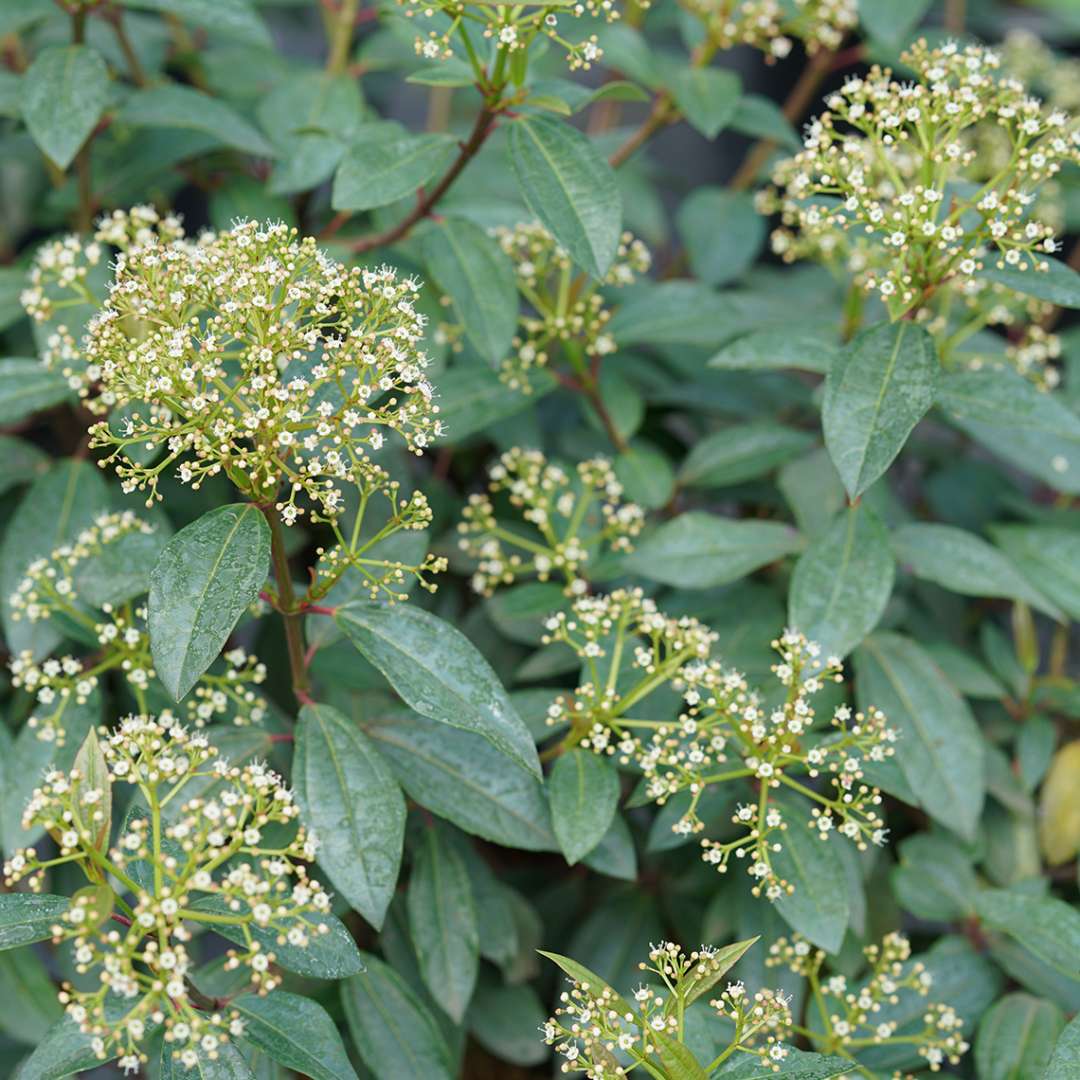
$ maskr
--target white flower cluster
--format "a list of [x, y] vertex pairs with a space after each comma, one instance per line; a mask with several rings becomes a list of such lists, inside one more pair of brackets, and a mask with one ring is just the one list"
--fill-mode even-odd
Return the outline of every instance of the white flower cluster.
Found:
[[[248, 968], [250, 989], [266, 995], [281, 982], [274, 970], [275, 947], [303, 948], [328, 929], [329, 895], [305, 871], [315, 854], [315, 840], [294, 822], [299, 812], [292, 794], [279, 776], [262, 763], [230, 767], [200, 733], [190, 733], [178, 724], [146, 716], [129, 716], [100, 745], [107, 778], [53, 771], [34, 793], [24, 813], [24, 826], [44, 825], [60, 844], [59, 857], [41, 862], [32, 848], [17, 852], [3, 867], [8, 886], [28, 877], [37, 890], [47, 869], [60, 863], [78, 862], [92, 881], [118, 880], [129, 899], [114, 898], [127, 915], [100, 909], [100, 889], [83, 890], [53, 929], [54, 940], [72, 940], [77, 973], [97, 976], [97, 984], [65, 985], [60, 996], [67, 1012], [88, 1036], [99, 1059], [118, 1056], [125, 1071], [136, 1071], [147, 1058], [143, 1041], [160, 1025], [176, 1060], [187, 1070], [216, 1057], [222, 1043], [244, 1031], [235, 1010], [205, 1008], [187, 979], [192, 961], [187, 947], [196, 931], [224, 927], [242, 943], [227, 953], [226, 969]], [[116, 782], [137, 786], [148, 812], [129, 814], [112, 849], [102, 831]], [[184, 787], [196, 780], [201, 794], [180, 802]]]
[[711, 43], [718, 49], [728, 49], [738, 45], [747, 45], [763, 51], [769, 62], [787, 57], [798, 39], [812, 55], [821, 49], [836, 49], [858, 22], [858, 0], [698, 0], [684, 0], [687, 9], [703, 22]]
[[799, 935], [779, 939], [771, 946], [767, 966], [783, 965], [809, 979], [822, 1027], [820, 1051], [827, 1053], [850, 1052], [891, 1043], [914, 1044], [931, 1071], [939, 1071], [946, 1063], [956, 1065], [969, 1047], [963, 1036], [963, 1021], [950, 1005], [935, 1002], [925, 1006], [921, 1028], [900, 1027], [897, 1021], [881, 1014], [910, 995], [927, 997], [933, 984], [932, 975], [921, 961], [910, 961], [911, 946], [904, 934], [888, 933], [879, 945], [873, 944], [863, 949], [869, 969], [858, 981], [850, 981], [843, 974], [821, 975], [827, 955]]
[[623, 490], [608, 459], [594, 458], [579, 463], [575, 474], [549, 461], [540, 451], [512, 448], [489, 470], [491, 494], [505, 493], [511, 506], [519, 513], [528, 531], [519, 531], [519, 525], [500, 522], [491, 498], [486, 494], [471, 494], [458, 527], [461, 550], [479, 563], [472, 580], [475, 591], [488, 596], [498, 587], [532, 575], [544, 582], [553, 576], [564, 578], [568, 595], [581, 595], [587, 587], [581, 568], [602, 549], [627, 552], [644, 525], [644, 511], [636, 504], [622, 501]]
[[[70, 636], [72, 631], [98, 649], [92, 657], [83, 659], [70, 655], [37, 659], [29, 649], [18, 653], [8, 662], [13, 684], [35, 697], [36, 707], [28, 722], [42, 740], [64, 743], [64, 716], [71, 703], [84, 704], [107, 673], [118, 672], [141, 708], [145, 708], [155, 675], [144, 602], [90, 604], [79, 588], [81, 570], [112, 546], [135, 534], [149, 535], [155, 528], [131, 511], [101, 514], [73, 540], [55, 549], [48, 557], [33, 561], [9, 600], [13, 620], [36, 622], [56, 619]], [[224, 670], [203, 673], [184, 705], [189, 720], [199, 727], [223, 717], [238, 725], [261, 722], [268, 705], [253, 688], [265, 680], [266, 667], [240, 647], [223, 654]]]
[[[830, 733], [816, 730], [812, 698], [829, 681], [842, 682], [838, 660], [820, 661], [817, 646], [790, 629], [774, 643], [781, 660], [772, 668], [786, 691], [782, 704], [769, 708], [739, 673], [728, 670], [711, 653], [717, 636], [694, 618], [668, 618], [639, 590], [618, 590], [608, 595], [581, 597], [568, 612], [551, 616], [545, 641], [562, 641], [575, 650], [591, 677], [568, 696], [559, 697], [548, 710], [549, 724], [569, 724], [568, 741], [642, 770], [648, 796], [660, 804], [685, 791], [690, 797], [688, 809], [672, 828], [687, 836], [704, 830], [697, 812], [702, 795], [713, 785], [755, 781], [757, 798], [738, 806], [732, 819], [740, 834], [731, 841], [702, 840], [703, 860], [725, 873], [732, 856], [746, 863], [755, 894], [775, 901], [795, 888], [775, 871], [774, 859], [791, 812], [773, 798], [782, 787], [810, 806], [809, 826], [824, 840], [835, 830], [861, 848], [884, 844], [887, 833], [878, 809], [882, 796], [864, 777], [865, 762], [882, 762], [893, 753], [894, 734], [879, 711], [853, 712], [846, 704], [835, 708]], [[830, 780], [825, 789], [802, 782], [823, 776]], [[676, 713], [669, 704], [672, 690], [682, 701]]]
[[[945, 285], [953, 291], [983, 287], [979, 274], [985, 267], [1014, 268], [1036, 273], [1047, 268], [1046, 255], [1058, 250], [1051, 227], [1031, 217], [1030, 210], [1038, 189], [1067, 163], [1080, 161], [1080, 132], [1063, 110], [1045, 108], [1017, 79], [1000, 76], [1000, 55], [982, 46], [947, 44], [933, 50], [920, 40], [902, 59], [917, 74], [914, 82], [896, 82], [889, 71], [875, 66], [867, 75], [854, 77], [827, 99], [829, 110], [809, 125], [802, 153], [779, 166], [773, 178], [780, 191], [764, 195], [762, 209], [781, 211], [784, 225], [773, 234], [773, 248], [787, 260], [814, 254], [826, 258], [837, 248], [850, 252], [861, 286], [880, 295], [894, 316], [925, 306]], [[984, 126], [999, 128], [1009, 145], [1009, 160], [998, 173], [980, 184], [971, 173], [977, 157], [971, 139]], [[848, 233], [864, 241], [848, 245]]]
[[629, 233], [622, 234], [614, 263], [601, 283], [576, 272], [568, 253], [542, 224], [533, 222], [511, 228], [499, 227], [494, 230], [495, 238], [514, 265], [517, 286], [527, 309], [519, 318], [519, 330], [513, 341], [514, 352], [502, 362], [501, 378], [513, 388], [530, 393], [529, 370], [547, 365], [560, 347], [574, 362], [583, 357], [598, 358], [613, 353], [618, 345], [606, 328], [612, 314], [600, 287], [622, 287], [630, 284], [651, 266], [651, 256], [645, 245]]

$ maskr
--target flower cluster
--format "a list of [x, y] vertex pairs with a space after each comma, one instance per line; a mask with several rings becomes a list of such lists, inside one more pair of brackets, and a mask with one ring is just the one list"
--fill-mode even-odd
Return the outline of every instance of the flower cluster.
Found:
[[[668, 1057], [664, 1045], [682, 1041], [685, 1007], [710, 991], [733, 964], [732, 951], [703, 946], [687, 954], [673, 941], [651, 946], [648, 961], [638, 964], [648, 982], [642, 984], [626, 999], [588, 972], [570, 978], [571, 988], [561, 993], [559, 1006], [543, 1028], [544, 1038], [563, 1058], [562, 1072], [583, 1072], [596, 1080], [616, 1080], [642, 1065], [652, 1076]], [[776, 1071], [789, 1052], [780, 1041], [792, 1024], [788, 998], [780, 991], [764, 990], [750, 996], [741, 982], [729, 983], [721, 995], [708, 1003], [720, 1016], [733, 1021], [735, 1032], [728, 1046], [704, 1070], [709, 1073], [737, 1052], [756, 1055]]]
[[[802, 153], [778, 166], [774, 179], [779, 191], [764, 194], [762, 208], [781, 212], [783, 224], [773, 235], [773, 248], [788, 261], [808, 255], [829, 258], [838, 251], [847, 255], [859, 286], [881, 296], [894, 316], [923, 307], [945, 285], [951, 293], [982, 288], [981, 270], [1010, 267], [1035, 273], [1047, 269], [1046, 256], [1059, 248], [1050, 226], [1032, 218], [1030, 209], [1040, 185], [1055, 176], [1066, 163], [1080, 161], [1080, 133], [1063, 110], [1045, 108], [1017, 79], [1000, 76], [1001, 57], [983, 46], [947, 44], [933, 50], [920, 40], [902, 59], [916, 73], [916, 82], [896, 82], [889, 71], [875, 66], [864, 76], [853, 77], [827, 99], [828, 110], [808, 126]], [[984, 127], [998, 128], [1009, 145], [1005, 166], [981, 184], [972, 172], [977, 156], [971, 139]]]
[[[790, 629], [773, 644], [781, 658], [772, 668], [785, 692], [782, 702], [770, 708], [739, 673], [728, 670], [711, 653], [717, 636], [694, 618], [668, 618], [639, 590], [618, 590], [608, 595], [579, 597], [568, 612], [551, 616], [545, 641], [564, 641], [581, 657], [590, 677], [569, 696], [558, 697], [547, 713], [551, 725], [568, 723], [567, 745], [576, 744], [642, 770], [648, 796], [660, 805], [679, 793], [689, 793], [689, 806], [672, 828], [688, 836], [705, 829], [697, 813], [702, 796], [713, 785], [751, 781], [758, 789], [751, 801], [737, 806], [732, 820], [738, 834], [731, 840], [702, 839], [703, 859], [725, 873], [732, 856], [746, 863], [755, 894], [775, 900], [795, 888], [778, 873], [773, 862], [791, 818], [809, 804], [808, 825], [824, 840], [835, 830], [861, 848], [884, 844], [887, 832], [879, 812], [881, 793], [864, 779], [864, 764], [891, 757], [895, 735], [879, 711], [853, 712], [847, 704], [835, 708], [830, 731], [816, 731], [812, 698], [829, 681], [841, 682], [839, 660], [820, 660], [818, 647]], [[828, 784], [812, 786], [797, 777], [828, 777]], [[782, 805], [774, 796], [783, 787], [790, 793]]]
[[[146, 708], [155, 675], [151, 653], [145, 604], [129, 599], [116, 603], [101, 601], [82, 574], [113, 545], [121, 545], [126, 539], [152, 536], [155, 528], [132, 512], [102, 513], [72, 541], [55, 549], [48, 557], [33, 561], [9, 600], [13, 620], [36, 622], [55, 620], [68, 636], [76, 636], [96, 647], [96, 653], [86, 660], [69, 655], [38, 660], [28, 649], [14, 655], [9, 663], [13, 683], [35, 697], [36, 707], [28, 722], [42, 740], [64, 742], [64, 716], [72, 703], [84, 704], [107, 672], [119, 672], [140, 708]], [[267, 708], [265, 700], [252, 688], [265, 681], [266, 666], [239, 647], [223, 654], [224, 671], [204, 672], [185, 703], [188, 719], [197, 726], [225, 718], [238, 725], [261, 721]]]
[[472, 582], [476, 591], [489, 596], [495, 588], [534, 575], [544, 582], [554, 575], [565, 579], [567, 594], [582, 594], [587, 587], [581, 569], [600, 548], [627, 552], [644, 525], [644, 511], [636, 504], [622, 501], [623, 490], [608, 459], [596, 458], [580, 462], [575, 474], [550, 461], [539, 451], [515, 448], [503, 454], [499, 462], [489, 470], [491, 494], [503, 493], [523, 520], [526, 532], [498, 521], [492, 499], [486, 494], [471, 494], [458, 527], [461, 550], [479, 563]]
[[576, 272], [569, 255], [542, 224], [529, 222], [512, 228], [496, 227], [494, 236], [514, 266], [518, 290], [528, 310], [519, 317], [519, 330], [513, 342], [514, 353], [503, 362], [501, 376], [510, 387], [530, 393], [529, 370], [545, 366], [559, 347], [573, 363], [584, 357], [602, 357], [615, 351], [617, 344], [605, 328], [613, 313], [606, 305], [600, 286], [621, 287], [632, 283], [637, 276], [649, 271], [651, 255], [643, 243], [626, 232], [621, 238], [615, 261], [601, 283]]
[[[468, 5], [458, 0], [398, 0], [408, 18], [420, 15], [426, 18], [439, 17], [441, 28], [429, 30], [426, 36], [416, 36], [415, 53], [429, 60], [447, 59], [456, 55], [454, 38], [459, 36], [465, 53], [475, 63], [476, 50], [468, 34], [471, 28], [496, 45], [502, 58], [527, 50], [540, 36], [546, 36], [566, 50], [567, 61], [571, 70], [587, 70], [604, 54], [594, 33], [577, 42], [568, 40], [560, 30], [560, 18], [590, 18], [613, 22], [621, 17], [615, 0], [575, 0], [571, 3], [541, 3], [532, 8], [503, 4]], [[638, 6], [649, 7], [647, 2]]]
[[[60, 997], [68, 1014], [89, 1037], [99, 1059], [118, 1056], [125, 1071], [136, 1071], [147, 1058], [143, 1040], [160, 1025], [175, 1059], [186, 1069], [217, 1057], [219, 1045], [244, 1031], [236, 1011], [200, 1008], [187, 977], [192, 963], [188, 945], [197, 932], [218, 928], [239, 945], [227, 953], [226, 969], [248, 968], [251, 989], [265, 995], [281, 982], [273, 967], [276, 947], [304, 948], [328, 929], [329, 895], [305, 871], [315, 852], [315, 840], [295, 823], [298, 807], [280, 777], [264, 765], [229, 766], [200, 733], [190, 733], [177, 723], [146, 716], [129, 716], [99, 745], [93, 732], [70, 774], [50, 771], [27, 805], [23, 824], [44, 826], [59, 844], [59, 857], [42, 862], [31, 848], [16, 853], [3, 867], [7, 885], [28, 877], [37, 889], [48, 867], [75, 861], [93, 882], [117, 881], [129, 900], [116, 893], [102, 913], [99, 888], [83, 891], [53, 929], [54, 941], [72, 940], [77, 973], [97, 975], [97, 985], [86, 990], [65, 984]], [[147, 812], [130, 812], [113, 847], [107, 847], [113, 783], [137, 786]], [[194, 780], [201, 793], [181, 803], [183, 788]], [[128, 914], [111, 915], [112, 900]]]
[[920, 1023], [902, 1025], [889, 1016], [891, 1009], [914, 995], [928, 997], [934, 978], [921, 961], [912, 961], [909, 939], [898, 933], [889, 933], [879, 945], [873, 944], [864, 949], [869, 970], [859, 981], [851, 983], [843, 974], [821, 975], [826, 955], [797, 934], [792, 939], [780, 938], [771, 946], [767, 966], [784, 965], [809, 979], [821, 1027], [810, 1033], [822, 1052], [852, 1055], [863, 1049], [895, 1042], [915, 1045], [931, 1071], [938, 1071], [947, 1063], [955, 1065], [969, 1047], [963, 1036], [963, 1021], [948, 1004], [930, 1003], [924, 1008]]
[[711, 43], [722, 50], [739, 45], [746, 45], [762, 50], [769, 62], [788, 57], [796, 40], [800, 40], [811, 54], [821, 49], [836, 49], [858, 22], [857, 0], [795, 0], [791, 3], [780, 0], [685, 0], [686, 7], [704, 24]]

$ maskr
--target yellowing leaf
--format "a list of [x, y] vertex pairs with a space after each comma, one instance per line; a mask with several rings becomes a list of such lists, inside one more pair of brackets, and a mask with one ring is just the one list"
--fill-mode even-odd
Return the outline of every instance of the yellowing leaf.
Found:
[[1080, 739], [1061, 748], [1054, 757], [1042, 789], [1040, 831], [1040, 846], [1049, 865], [1060, 865], [1070, 860], [1080, 849], [1080, 800], [1076, 797], [1080, 788]]

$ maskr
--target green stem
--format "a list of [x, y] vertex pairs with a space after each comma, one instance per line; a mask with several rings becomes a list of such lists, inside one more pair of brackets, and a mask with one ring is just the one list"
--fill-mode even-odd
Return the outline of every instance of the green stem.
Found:
[[294, 694], [303, 704], [308, 702], [310, 683], [305, 662], [305, 651], [302, 628], [302, 616], [294, 592], [284, 540], [284, 530], [279, 516], [273, 506], [262, 506], [262, 511], [271, 529], [271, 554], [278, 594], [278, 605], [284, 620], [286, 639]]

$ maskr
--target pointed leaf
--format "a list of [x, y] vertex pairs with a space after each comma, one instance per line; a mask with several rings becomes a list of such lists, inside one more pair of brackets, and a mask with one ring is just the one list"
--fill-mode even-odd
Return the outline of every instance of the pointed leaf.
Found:
[[106, 761], [95, 729], [91, 727], [76, 756], [73, 769], [80, 775], [72, 784], [76, 828], [88, 839], [91, 846], [101, 853], [106, 852], [109, 846], [112, 817], [112, 796], [111, 779]]
[[907, 321], [875, 325], [857, 336], [835, 359], [827, 377], [823, 413], [823, 425], [826, 445], [851, 499], [855, 499], [883, 475], [903, 447], [912, 430], [932, 405], [939, 366], [933, 340], [925, 330]]
[[656, 1041], [660, 1058], [671, 1080], [708, 1080], [708, 1075], [687, 1046], [660, 1032], [650, 1032], [650, 1038]]
[[164, 548], [151, 575], [148, 624], [155, 667], [160, 680], [176, 701], [182, 699], [221, 651], [239, 618], [256, 598], [267, 577], [270, 553], [270, 530], [261, 512], [251, 504], [230, 504], [211, 511], [179, 531]]
[[332, 192], [332, 205], [335, 210], [359, 211], [380, 207], [412, 195], [447, 164], [454, 152], [455, 141], [451, 136], [436, 133], [390, 136], [389, 132], [366, 125], [345, 155], [336, 172]]
[[757, 936], [746, 940], [732, 943], [715, 950], [706, 971], [699, 975], [695, 973], [683, 982], [684, 1004], [688, 1006], [709, 992], [761, 937]]
[[1015, 1080], [1022, 1077], [1042, 1078], [1056, 1041], [1065, 1025], [1064, 1016], [1060, 1008], [1052, 1002], [1023, 993], [1011, 993], [997, 1001], [981, 1019], [975, 1044], [974, 1057], [979, 1080]]
[[609, 763], [590, 751], [576, 748], [558, 757], [548, 780], [548, 789], [555, 833], [568, 863], [574, 865], [595, 848], [607, 832], [616, 811], [620, 789], [617, 772]]
[[540, 770], [534, 743], [494, 671], [472, 643], [452, 625], [410, 604], [387, 606], [371, 602], [353, 602], [337, 609], [336, 620], [351, 642], [387, 679], [410, 707], [427, 717], [483, 736], [515, 763], [539, 776]]
[[1080, 913], [1071, 904], [1051, 896], [1039, 895], [1019, 890], [988, 889], [980, 892], [973, 898], [976, 911], [984, 925], [1009, 935], [1046, 965], [1075, 980], [1080, 972]]
[[635, 1009], [607, 983], [587, 967], [573, 959], [553, 952], [538, 950], [539, 954], [555, 963], [573, 981], [590, 988], [595, 995], [607, 989], [613, 1006], [622, 1014], [635, 1013]]

